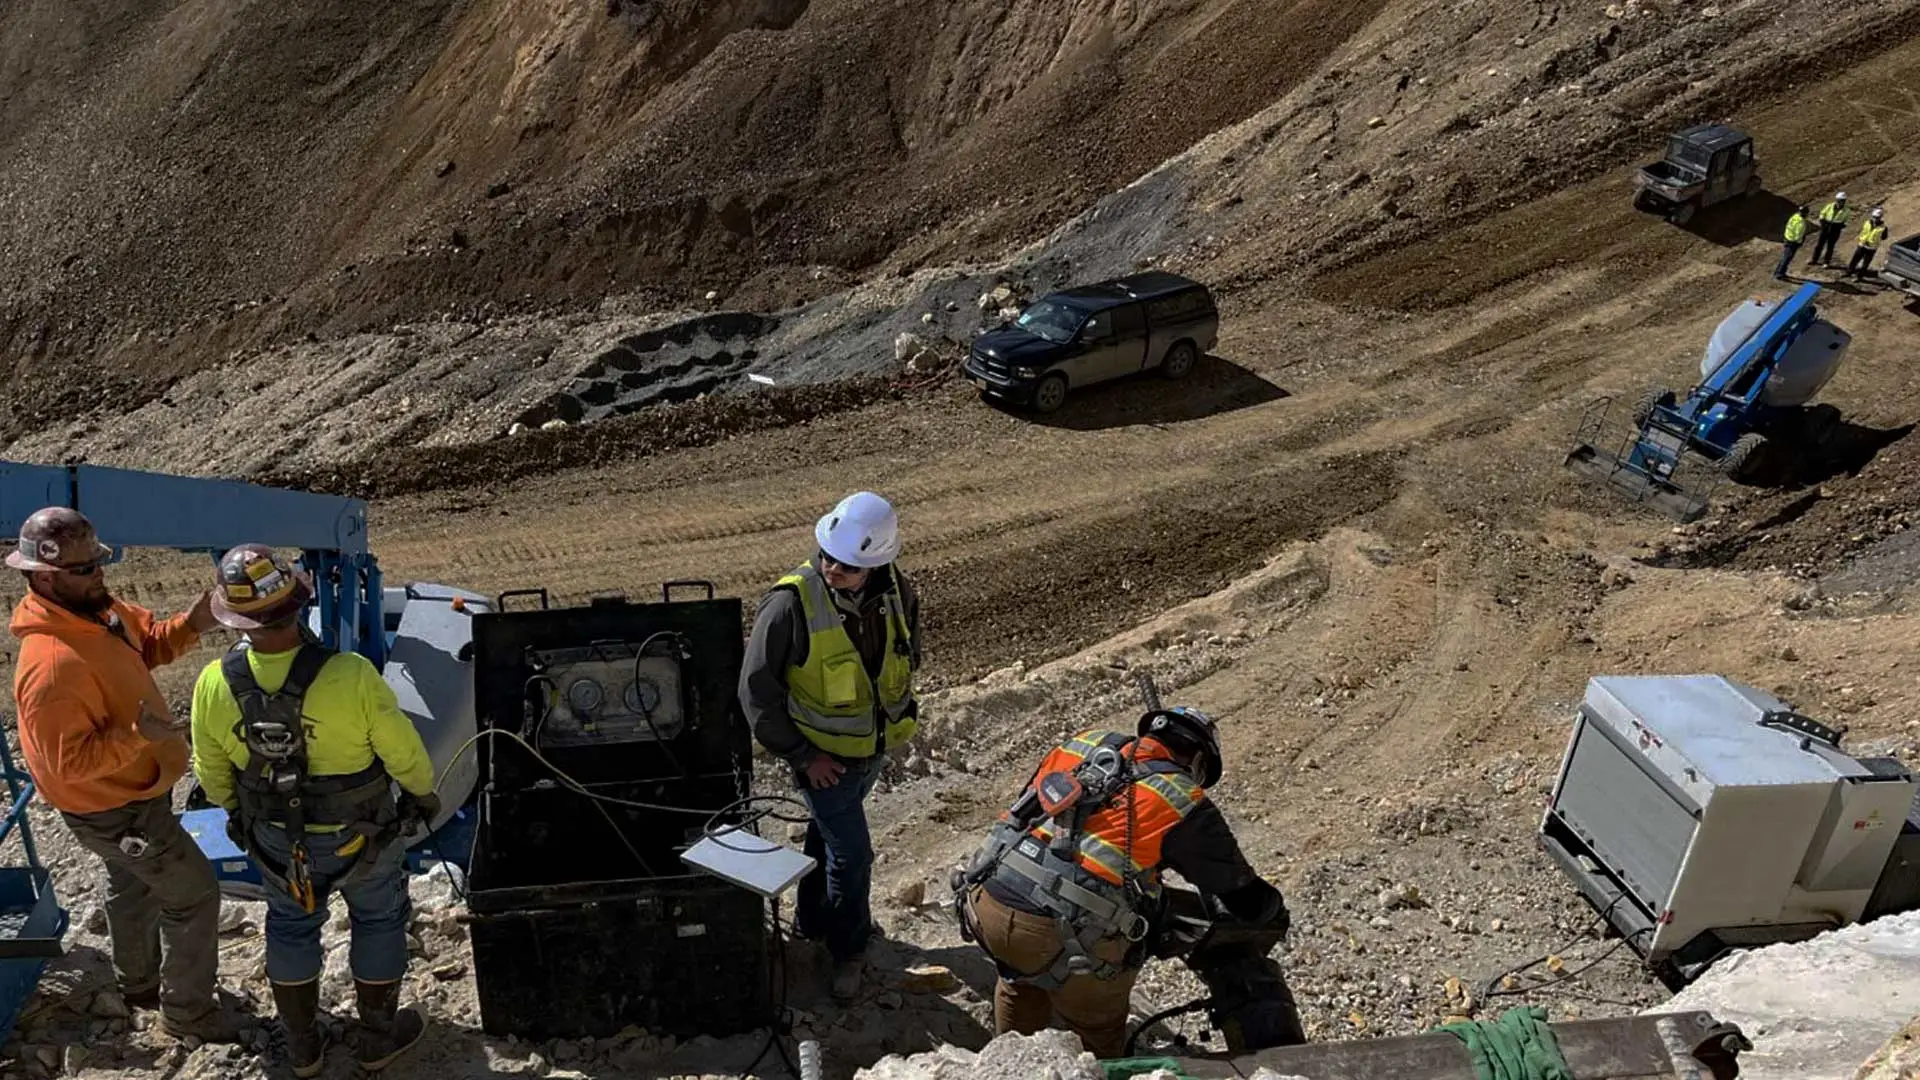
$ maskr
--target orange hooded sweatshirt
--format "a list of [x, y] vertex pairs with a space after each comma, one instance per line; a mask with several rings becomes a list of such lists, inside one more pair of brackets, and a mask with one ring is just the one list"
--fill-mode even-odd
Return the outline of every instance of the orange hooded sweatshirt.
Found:
[[77, 815], [108, 810], [167, 793], [188, 769], [189, 746], [183, 737], [153, 743], [136, 726], [143, 699], [160, 716], [169, 712], [149, 671], [178, 658], [197, 644], [200, 634], [188, 625], [185, 613], [159, 622], [144, 608], [116, 599], [107, 616], [118, 615], [117, 629], [75, 613], [29, 592], [13, 612], [10, 629], [21, 642], [14, 684], [23, 754], [41, 793], [54, 807]]

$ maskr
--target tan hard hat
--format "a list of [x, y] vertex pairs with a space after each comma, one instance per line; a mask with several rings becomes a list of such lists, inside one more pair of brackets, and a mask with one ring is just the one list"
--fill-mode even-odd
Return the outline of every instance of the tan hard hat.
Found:
[[311, 576], [294, 568], [265, 545], [250, 543], [231, 548], [221, 559], [211, 600], [212, 613], [219, 623], [234, 630], [253, 630], [272, 625], [298, 613], [315, 594]]
[[6, 555], [6, 566], [25, 571], [63, 570], [90, 567], [111, 557], [113, 550], [98, 540], [94, 527], [88, 518], [75, 509], [52, 505], [37, 511], [23, 521], [15, 550]]

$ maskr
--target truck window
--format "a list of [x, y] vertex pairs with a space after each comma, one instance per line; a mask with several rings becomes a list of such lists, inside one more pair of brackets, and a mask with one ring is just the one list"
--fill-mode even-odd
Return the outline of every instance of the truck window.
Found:
[[1154, 299], [1147, 304], [1147, 315], [1153, 323], [1175, 322], [1197, 318], [1208, 312], [1211, 306], [1206, 293], [1198, 288], [1173, 295]]
[[1141, 306], [1137, 304], [1129, 304], [1122, 307], [1113, 309], [1110, 313], [1115, 336], [1122, 340], [1137, 338], [1143, 335], [1145, 328], [1145, 317]]
[[1668, 153], [1669, 158], [1675, 162], [1703, 170], [1708, 166], [1707, 153], [1699, 146], [1680, 136], [1673, 136], [1670, 141]]
[[1099, 343], [1113, 339], [1112, 311], [1104, 311], [1089, 316], [1079, 333], [1079, 340], [1084, 343]]

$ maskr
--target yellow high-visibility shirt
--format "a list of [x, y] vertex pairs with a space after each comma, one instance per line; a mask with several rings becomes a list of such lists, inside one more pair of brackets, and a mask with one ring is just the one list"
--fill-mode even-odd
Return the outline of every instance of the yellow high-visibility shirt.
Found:
[[[433, 792], [433, 764], [418, 730], [399, 706], [393, 690], [368, 659], [351, 651], [333, 655], [315, 678], [303, 701], [302, 714], [306, 735], [309, 776], [346, 776], [369, 768], [377, 756], [387, 772], [408, 792], [419, 797]], [[239, 807], [235, 774], [245, 769], [250, 760], [248, 748], [236, 730], [243, 715], [216, 659], [200, 672], [193, 694], [191, 720], [194, 770], [209, 800], [231, 811]], [[264, 654], [248, 649], [246, 655], [254, 680], [270, 694], [284, 685], [297, 650]]]

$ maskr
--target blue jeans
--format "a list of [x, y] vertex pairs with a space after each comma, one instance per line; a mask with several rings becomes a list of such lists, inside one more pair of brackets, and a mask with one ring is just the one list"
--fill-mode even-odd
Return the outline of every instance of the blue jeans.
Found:
[[1786, 277], [1792, 261], [1801, 246], [1801, 242], [1783, 242], [1781, 256], [1774, 275], [1778, 280]]
[[811, 815], [803, 850], [821, 864], [800, 882], [797, 892], [796, 931], [802, 938], [823, 939], [836, 962], [857, 956], [865, 948], [871, 929], [871, 885], [874, 854], [863, 803], [880, 777], [883, 758], [878, 756], [850, 765], [834, 786], [820, 789], [809, 788], [803, 774], [799, 782]]
[[[279, 983], [302, 983], [319, 977], [324, 961], [320, 934], [328, 917], [330, 896], [337, 889], [345, 898], [351, 923], [349, 959], [351, 972], [358, 981], [389, 982], [402, 978], [409, 960], [406, 930], [412, 912], [404, 867], [405, 843], [396, 839], [361, 878], [343, 889], [334, 885], [360, 853], [344, 859], [334, 852], [341, 839], [329, 834], [308, 834], [309, 871], [316, 897], [315, 911], [309, 912], [282, 889], [267, 885], [266, 963], [269, 980]], [[291, 855], [285, 830], [265, 824], [255, 831], [255, 840], [268, 855], [283, 866]]]

